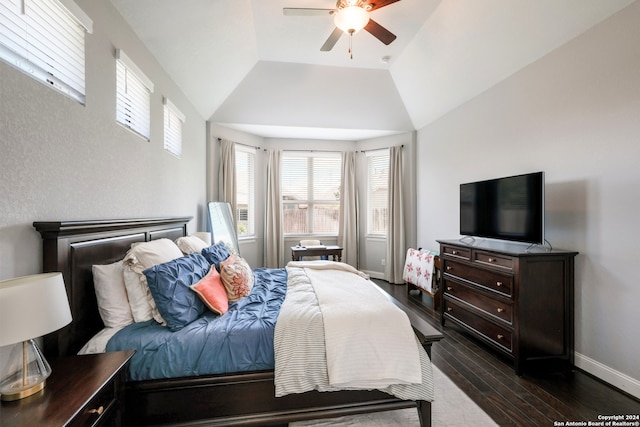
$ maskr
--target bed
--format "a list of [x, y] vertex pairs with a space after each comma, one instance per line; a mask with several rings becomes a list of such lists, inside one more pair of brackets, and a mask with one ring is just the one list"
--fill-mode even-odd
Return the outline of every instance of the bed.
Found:
[[[431, 426], [431, 403], [424, 400], [403, 400], [380, 391], [351, 390], [328, 392], [312, 391], [275, 398], [274, 372], [271, 368], [255, 371], [181, 377], [127, 382], [125, 402], [125, 420], [127, 425], [209, 425], [213, 426], [246, 425], [283, 425], [295, 421], [414, 407], [418, 412], [422, 426]], [[108, 220], [100, 221], [62, 221], [34, 222], [34, 227], [43, 237], [43, 272], [61, 271], [67, 288], [73, 319], [72, 323], [58, 332], [44, 337], [44, 351], [49, 358], [77, 353], [86, 342], [104, 327], [98, 312], [92, 274], [92, 265], [113, 263], [121, 259], [133, 243], [165, 238], [174, 240], [187, 234], [187, 224], [192, 217], [170, 217], [164, 218]]]

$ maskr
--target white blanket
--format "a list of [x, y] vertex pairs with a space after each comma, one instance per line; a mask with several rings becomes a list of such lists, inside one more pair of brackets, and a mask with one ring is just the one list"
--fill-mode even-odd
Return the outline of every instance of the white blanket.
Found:
[[[311, 263], [293, 262], [288, 264], [289, 281], [287, 295], [276, 324], [275, 343], [276, 362], [275, 373], [276, 396], [313, 390], [328, 391], [343, 389], [380, 389], [403, 399], [414, 400], [433, 400], [433, 388], [430, 361], [414, 335], [406, 315], [394, 305], [370, 282], [360, 273], [346, 264], [316, 261]], [[314, 290], [322, 286], [317, 297]], [[325, 287], [322, 283], [331, 283]]]

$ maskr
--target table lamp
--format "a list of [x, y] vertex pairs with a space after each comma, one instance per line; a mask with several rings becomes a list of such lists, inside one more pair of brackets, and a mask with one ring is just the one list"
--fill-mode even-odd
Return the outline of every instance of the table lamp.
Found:
[[0, 399], [6, 401], [18, 400], [34, 394], [44, 389], [46, 380], [51, 373], [51, 368], [33, 339], [55, 331], [70, 323], [72, 319], [63, 279], [61, 273], [47, 273], [0, 281], [0, 347], [20, 343], [11, 349], [7, 363], [0, 370]]

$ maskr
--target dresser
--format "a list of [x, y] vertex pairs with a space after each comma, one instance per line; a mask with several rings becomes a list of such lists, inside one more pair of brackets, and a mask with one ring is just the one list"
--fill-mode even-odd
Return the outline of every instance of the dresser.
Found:
[[512, 360], [516, 374], [521, 375], [526, 364], [538, 367], [557, 366], [572, 367], [574, 358], [574, 260], [577, 252], [557, 250], [546, 251], [538, 246], [529, 250], [523, 245], [496, 241], [485, 241], [466, 244], [458, 240], [439, 240], [442, 263], [443, 300], [441, 320], [443, 327], [447, 321], [454, 323]]
[[134, 351], [124, 351], [88, 355], [63, 357], [52, 362], [52, 374], [47, 380], [44, 391], [18, 401], [0, 402], [0, 423], [1, 427], [24, 426], [32, 427], [41, 426], [53, 427], [60, 426], [122, 426], [126, 368]]

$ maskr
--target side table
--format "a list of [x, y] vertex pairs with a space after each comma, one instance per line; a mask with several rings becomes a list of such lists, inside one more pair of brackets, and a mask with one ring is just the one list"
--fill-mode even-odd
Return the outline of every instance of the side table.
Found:
[[124, 407], [124, 388], [126, 376], [126, 367], [135, 351], [122, 351], [97, 354], [62, 357], [51, 362], [52, 374], [47, 380], [45, 388], [39, 393], [17, 401], [0, 402], [0, 425], [4, 427], [21, 426], [121, 426]]

